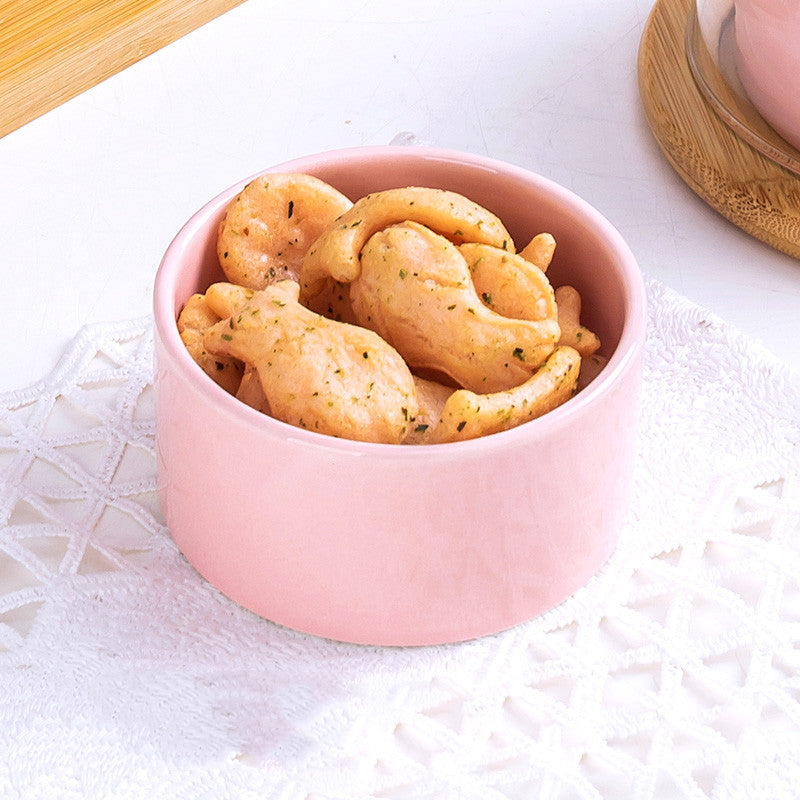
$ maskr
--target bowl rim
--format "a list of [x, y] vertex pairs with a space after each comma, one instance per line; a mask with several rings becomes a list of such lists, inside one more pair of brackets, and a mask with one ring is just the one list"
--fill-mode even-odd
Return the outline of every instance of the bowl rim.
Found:
[[[153, 320], [156, 333], [169, 358], [194, 390], [219, 407], [220, 412], [251, 428], [260, 436], [270, 435], [295, 444], [321, 448], [332, 453], [411, 459], [447, 452], [466, 455], [489, 452], [521, 439], [535, 441], [570, 424], [601, 398], [611, 392], [629, 370], [634, 367], [645, 344], [646, 330], [646, 292], [642, 273], [628, 244], [609, 220], [583, 198], [549, 178], [522, 167], [496, 159], [451, 149], [426, 146], [375, 145], [335, 149], [299, 157], [262, 169], [224, 189], [204, 204], [184, 223], [163, 254], [153, 284]], [[179, 275], [180, 256], [190, 240], [252, 179], [267, 172], [308, 170], [312, 162], [317, 166], [352, 158], [367, 159], [387, 158], [442, 161], [507, 174], [516, 179], [535, 183], [589, 222], [609, 244], [623, 275], [624, 319], [619, 341], [607, 364], [591, 383], [559, 407], [537, 418], [507, 430], [465, 441], [433, 444], [409, 444], [395, 445], [340, 438], [303, 429], [265, 415], [241, 402], [209, 378], [189, 355], [178, 333], [175, 316], [175, 285]]]

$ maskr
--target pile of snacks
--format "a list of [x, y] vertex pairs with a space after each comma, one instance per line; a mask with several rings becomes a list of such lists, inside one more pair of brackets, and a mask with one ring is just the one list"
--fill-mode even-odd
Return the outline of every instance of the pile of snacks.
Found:
[[178, 318], [179, 333], [190, 355], [215, 382], [247, 404], [286, 423], [330, 435], [370, 442], [428, 444], [470, 439], [508, 429], [541, 415], [563, 403], [578, 390], [582, 359], [601, 364], [598, 337], [580, 324], [580, 295], [569, 285], [553, 289], [545, 273], [557, 244], [551, 235], [542, 232], [517, 254], [510, 235], [496, 216], [461, 195], [441, 189], [408, 187], [372, 193], [354, 203], [325, 182], [307, 174], [266, 174], [250, 182], [229, 205], [218, 231], [218, 257], [227, 281], [190, 297]]

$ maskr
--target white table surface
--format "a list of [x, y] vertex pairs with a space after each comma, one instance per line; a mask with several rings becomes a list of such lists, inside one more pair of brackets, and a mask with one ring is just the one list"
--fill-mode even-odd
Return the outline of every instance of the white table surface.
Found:
[[78, 329], [89, 322], [129, 319], [150, 313], [152, 282], [162, 253], [183, 222], [208, 199], [237, 180], [290, 157], [339, 147], [387, 143], [404, 130], [431, 144], [489, 155], [543, 173], [584, 197], [610, 219], [628, 240], [644, 271], [766, 345], [780, 358], [800, 368], [800, 348], [794, 326], [800, 315], [800, 262], [774, 251], [731, 225], [694, 195], [666, 162], [647, 124], [638, 94], [636, 62], [641, 35], [653, 3], [648, 0], [567, 0], [557, 3], [505, 0], [498, 2], [409, 0], [399, 5], [348, 0], [280, 4], [271, 0], [251, 0], [0, 140], [0, 272], [3, 302], [0, 317], [0, 391], [23, 388], [48, 373]]

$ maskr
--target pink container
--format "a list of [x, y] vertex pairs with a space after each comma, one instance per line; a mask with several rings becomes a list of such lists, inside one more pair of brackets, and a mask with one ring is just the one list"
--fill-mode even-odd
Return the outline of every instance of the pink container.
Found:
[[460, 192], [499, 214], [521, 248], [533, 234], [549, 230], [559, 243], [549, 274], [554, 284], [571, 283], [583, 294], [586, 323], [600, 334], [610, 362], [592, 384], [555, 411], [515, 429], [468, 442], [434, 445], [382, 445], [342, 440], [295, 428], [257, 413], [220, 389], [189, 358], [176, 331], [176, 315], [189, 295], [222, 278], [215, 252], [216, 228], [225, 207], [246, 181], [228, 189], [193, 215], [168, 248], [155, 280], [156, 404], [159, 489], [166, 522], [179, 547], [196, 569], [224, 594], [265, 618], [301, 631], [350, 642], [392, 645], [417, 645], [459, 641], [508, 628], [552, 608], [586, 583], [612, 553], [628, 508], [632, 480], [645, 328], [645, 292], [636, 261], [617, 231], [596, 210], [564, 188], [518, 167], [468, 154], [418, 147], [373, 147], [322, 153], [277, 166], [270, 171], [305, 171], [321, 177], [354, 199], [375, 190], [406, 185], [436, 186]]
[[751, 101], [765, 119], [786, 141], [800, 150], [800, 2], [796, 0], [735, 0], [735, 34], [737, 49], [737, 66], [742, 83]]

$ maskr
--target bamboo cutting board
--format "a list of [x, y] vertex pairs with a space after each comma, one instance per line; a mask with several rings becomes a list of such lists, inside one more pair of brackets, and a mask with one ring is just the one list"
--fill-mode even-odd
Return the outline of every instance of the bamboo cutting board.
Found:
[[239, 4], [245, 0], [0, 0], [0, 137], [19, 127]]
[[800, 258], [800, 177], [765, 156], [736, 135], [718, 116], [697, 87], [685, 56], [685, 35], [692, 0], [657, 0], [643, 33], [639, 51], [638, 73], [640, 92], [647, 118], [662, 151], [678, 173], [694, 192], [725, 217], [743, 230], [771, 246], [796, 258]]

